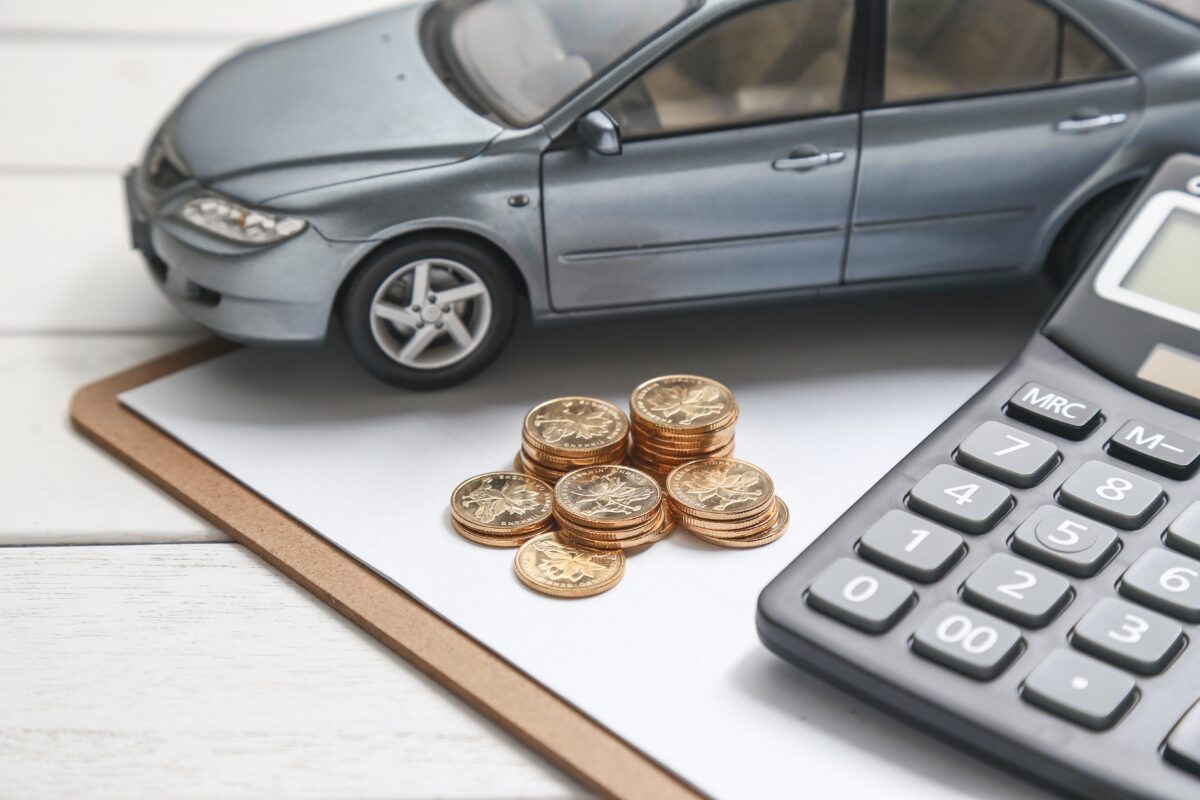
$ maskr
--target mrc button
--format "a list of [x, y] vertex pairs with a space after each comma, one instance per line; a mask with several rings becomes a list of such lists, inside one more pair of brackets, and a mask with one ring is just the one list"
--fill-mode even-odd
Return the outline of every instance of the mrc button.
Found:
[[1026, 384], [1012, 396], [1005, 408], [1006, 413], [1011, 417], [1071, 439], [1084, 439], [1101, 421], [1100, 408], [1093, 403], [1037, 383], [1030, 382]]

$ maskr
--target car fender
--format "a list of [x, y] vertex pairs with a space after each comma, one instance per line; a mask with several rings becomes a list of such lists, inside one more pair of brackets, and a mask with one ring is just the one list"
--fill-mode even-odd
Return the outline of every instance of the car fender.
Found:
[[354, 242], [355, 247], [348, 252], [345, 262], [341, 265], [338, 283], [342, 287], [361, 262], [379, 247], [398, 240], [425, 236], [460, 235], [482, 242], [496, 251], [509, 261], [517, 272], [518, 281], [527, 291], [532, 314], [536, 317], [550, 313], [549, 298], [546, 290], [544, 261], [540, 247], [531, 248], [527, 245], [504, 239], [503, 232], [469, 219], [454, 217], [429, 217], [399, 223], [380, 230], [368, 239]]
[[407, 236], [449, 231], [471, 236], [497, 249], [516, 267], [520, 281], [526, 286], [535, 317], [549, 310], [544, 257], [540, 185], [540, 150], [535, 146], [490, 149], [470, 159], [442, 166], [358, 180], [289, 195], [272, 204], [271, 210], [307, 219], [328, 241], [351, 245], [347, 260], [337, 266], [339, 286], [368, 253], [384, 242]]

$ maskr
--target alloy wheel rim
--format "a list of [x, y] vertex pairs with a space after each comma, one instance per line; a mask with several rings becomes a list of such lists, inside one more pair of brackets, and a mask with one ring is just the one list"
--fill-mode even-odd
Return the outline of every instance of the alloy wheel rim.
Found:
[[464, 263], [444, 258], [429, 258], [412, 261], [400, 267], [381, 283], [371, 302], [370, 319], [372, 334], [381, 351], [393, 361], [409, 369], [428, 370], [443, 368], [458, 363], [477, 350], [486, 337], [493, 310], [490, 292], [478, 274]]

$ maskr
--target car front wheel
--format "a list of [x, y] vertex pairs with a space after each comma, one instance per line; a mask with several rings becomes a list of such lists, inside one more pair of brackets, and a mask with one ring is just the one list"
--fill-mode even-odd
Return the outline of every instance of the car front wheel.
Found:
[[431, 389], [453, 385], [474, 376], [496, 357], [512, 329], [516, 293], [509, 267], [485, 248], [469, 242], [447, 238], [418, 240], [387, 246], [369, 256], [356, 272], [343, 295], [340, 319], [355, 356], [372, 375], [388, 383], [410, 389]]

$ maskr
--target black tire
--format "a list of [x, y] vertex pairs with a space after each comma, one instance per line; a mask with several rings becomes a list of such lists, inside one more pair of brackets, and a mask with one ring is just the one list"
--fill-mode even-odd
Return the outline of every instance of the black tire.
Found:
[[1134, 188], [1133, 184], [1123, 184], [1107, 190], [1095, 198], [1076, 215], [1063, 230], [1054, 244], [1047, 260], [1047, 273], [1052, 283], [1059, 288], [1065, 287], [1091, 260], [1103, 244], [1116, 225], [1132, 197]]
[[[515, 317], [516, 291], [511, 265], [488, 248], [466, 239], [439, 236], [404, 240], [382, 246], [370, 254], [356, 269], [342, 293], [339, 311], [342, 326], [353, 353], [366, 370], [381, 381], [407, 389], [428, 390], [455, 385], [476, 375], [497, 356], [511, 333]], [[389, 291], [412, 291], [412, 278], [396, 278], [397, 274], [415, 264], [430, 260], [461, 265], [474, 274], [485, 288], [490, 304], [490, 313], [478, 319], [478, 345], [452, 363], [419, 368], [400, 363], [379, 341], [392, 334], [412, 336], [415, 330], [374, 319], [373, 305], [384, 284], [391, 284]], [[453, 346], [447, 335], [439, 339], [439, 347]], [[376, 325], [382, 325], [386, 330], [379, 332]], [[451, 272], [443, 270], [442, 275], [451, 276]]]

